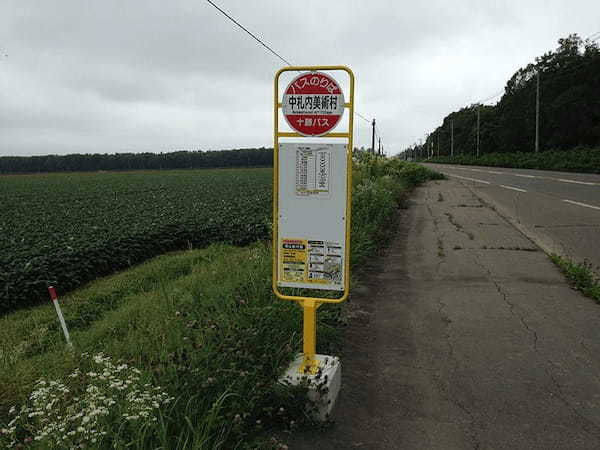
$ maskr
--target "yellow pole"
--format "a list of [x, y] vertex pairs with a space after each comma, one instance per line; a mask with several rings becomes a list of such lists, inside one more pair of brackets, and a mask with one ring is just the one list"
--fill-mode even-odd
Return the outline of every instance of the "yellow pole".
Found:
[[307, 299], [302, 301], [303, 313], [303, 362], [299, 370], [302, 373], [309, 373], [314, 374], [318, 371], [319, 363], [316, 357], [316, 311], [319, 305], [319, 303], [312, 299]]

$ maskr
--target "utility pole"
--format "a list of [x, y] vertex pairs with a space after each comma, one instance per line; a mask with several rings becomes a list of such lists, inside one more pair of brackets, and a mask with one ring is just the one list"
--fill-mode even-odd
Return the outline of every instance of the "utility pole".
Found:
[[535, 152], [539, 152], [539, 109], [540, 87], [540, 75], [539, 70], [538, 68], [536, 79], [537, 77], [536, 88], [536, 111], [535, 134]]
[[451, 119], [451, 156], [455, 155], [454, 154], [454, 132], [453, 119]]
[[381, 155], [382, 153], [381, 143], [381, 139], [379, 136], [378, 141], [378, 154]]
[[374, 155], [375, 153], [375, 130], [376, 122], [374, 118], [372, 121], [372, 144], [371, 151]]
[[477, 157], [479, 157], [480, 153], [480, 106], [478, 103], [477, 110]]

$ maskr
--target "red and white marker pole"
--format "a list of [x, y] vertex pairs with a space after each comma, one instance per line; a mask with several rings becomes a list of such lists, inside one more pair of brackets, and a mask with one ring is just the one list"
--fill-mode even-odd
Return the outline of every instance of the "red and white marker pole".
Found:
[[51, 285], [48, 290], [59, 319], [66, 341], [68, 346], [72, 348], [72, 344], [68, 330], [61, 310], [55, 288]]

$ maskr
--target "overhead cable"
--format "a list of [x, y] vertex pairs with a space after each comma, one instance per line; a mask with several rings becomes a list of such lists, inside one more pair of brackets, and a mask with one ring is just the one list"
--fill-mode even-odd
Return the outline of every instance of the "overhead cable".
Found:
[[[289, 66], [294, 65], [286, 59], [273, 49], [267, 44], [244, 26], [228, 13], [221, 8], [212, 1], [208, 0], [206, 1], [215, 8], [236, 25], [244, 31], [249, 35], [261, 45], [278, 58], [282, 61]], [[354, 114], [368, 123], [372, 123], [370, 119], [368, 119], [357, 111], [354, 111]]]
[[367, 123], [371, 123], [371, 120], [363, 116], [363, 115], [356, 111], [354, 111], [355, 115], [356, 115], [360, 118], [367, 122]]
[[273, 54], [289, 66], [293, 65], [259, 38], [251, 32], [230, 15], [218, 6], [211, 0], [207, 0], [210, 4], [218, 10], [230, 20], [243, 30], [264, 47]]

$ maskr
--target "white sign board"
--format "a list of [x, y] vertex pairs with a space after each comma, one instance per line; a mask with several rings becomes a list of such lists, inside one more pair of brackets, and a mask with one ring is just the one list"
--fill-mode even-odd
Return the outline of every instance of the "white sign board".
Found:
[[344, 291], [346, 245], [347, 155], [347, 144], [315, 144], [279, 143], [278, 202], [278, 286]]

